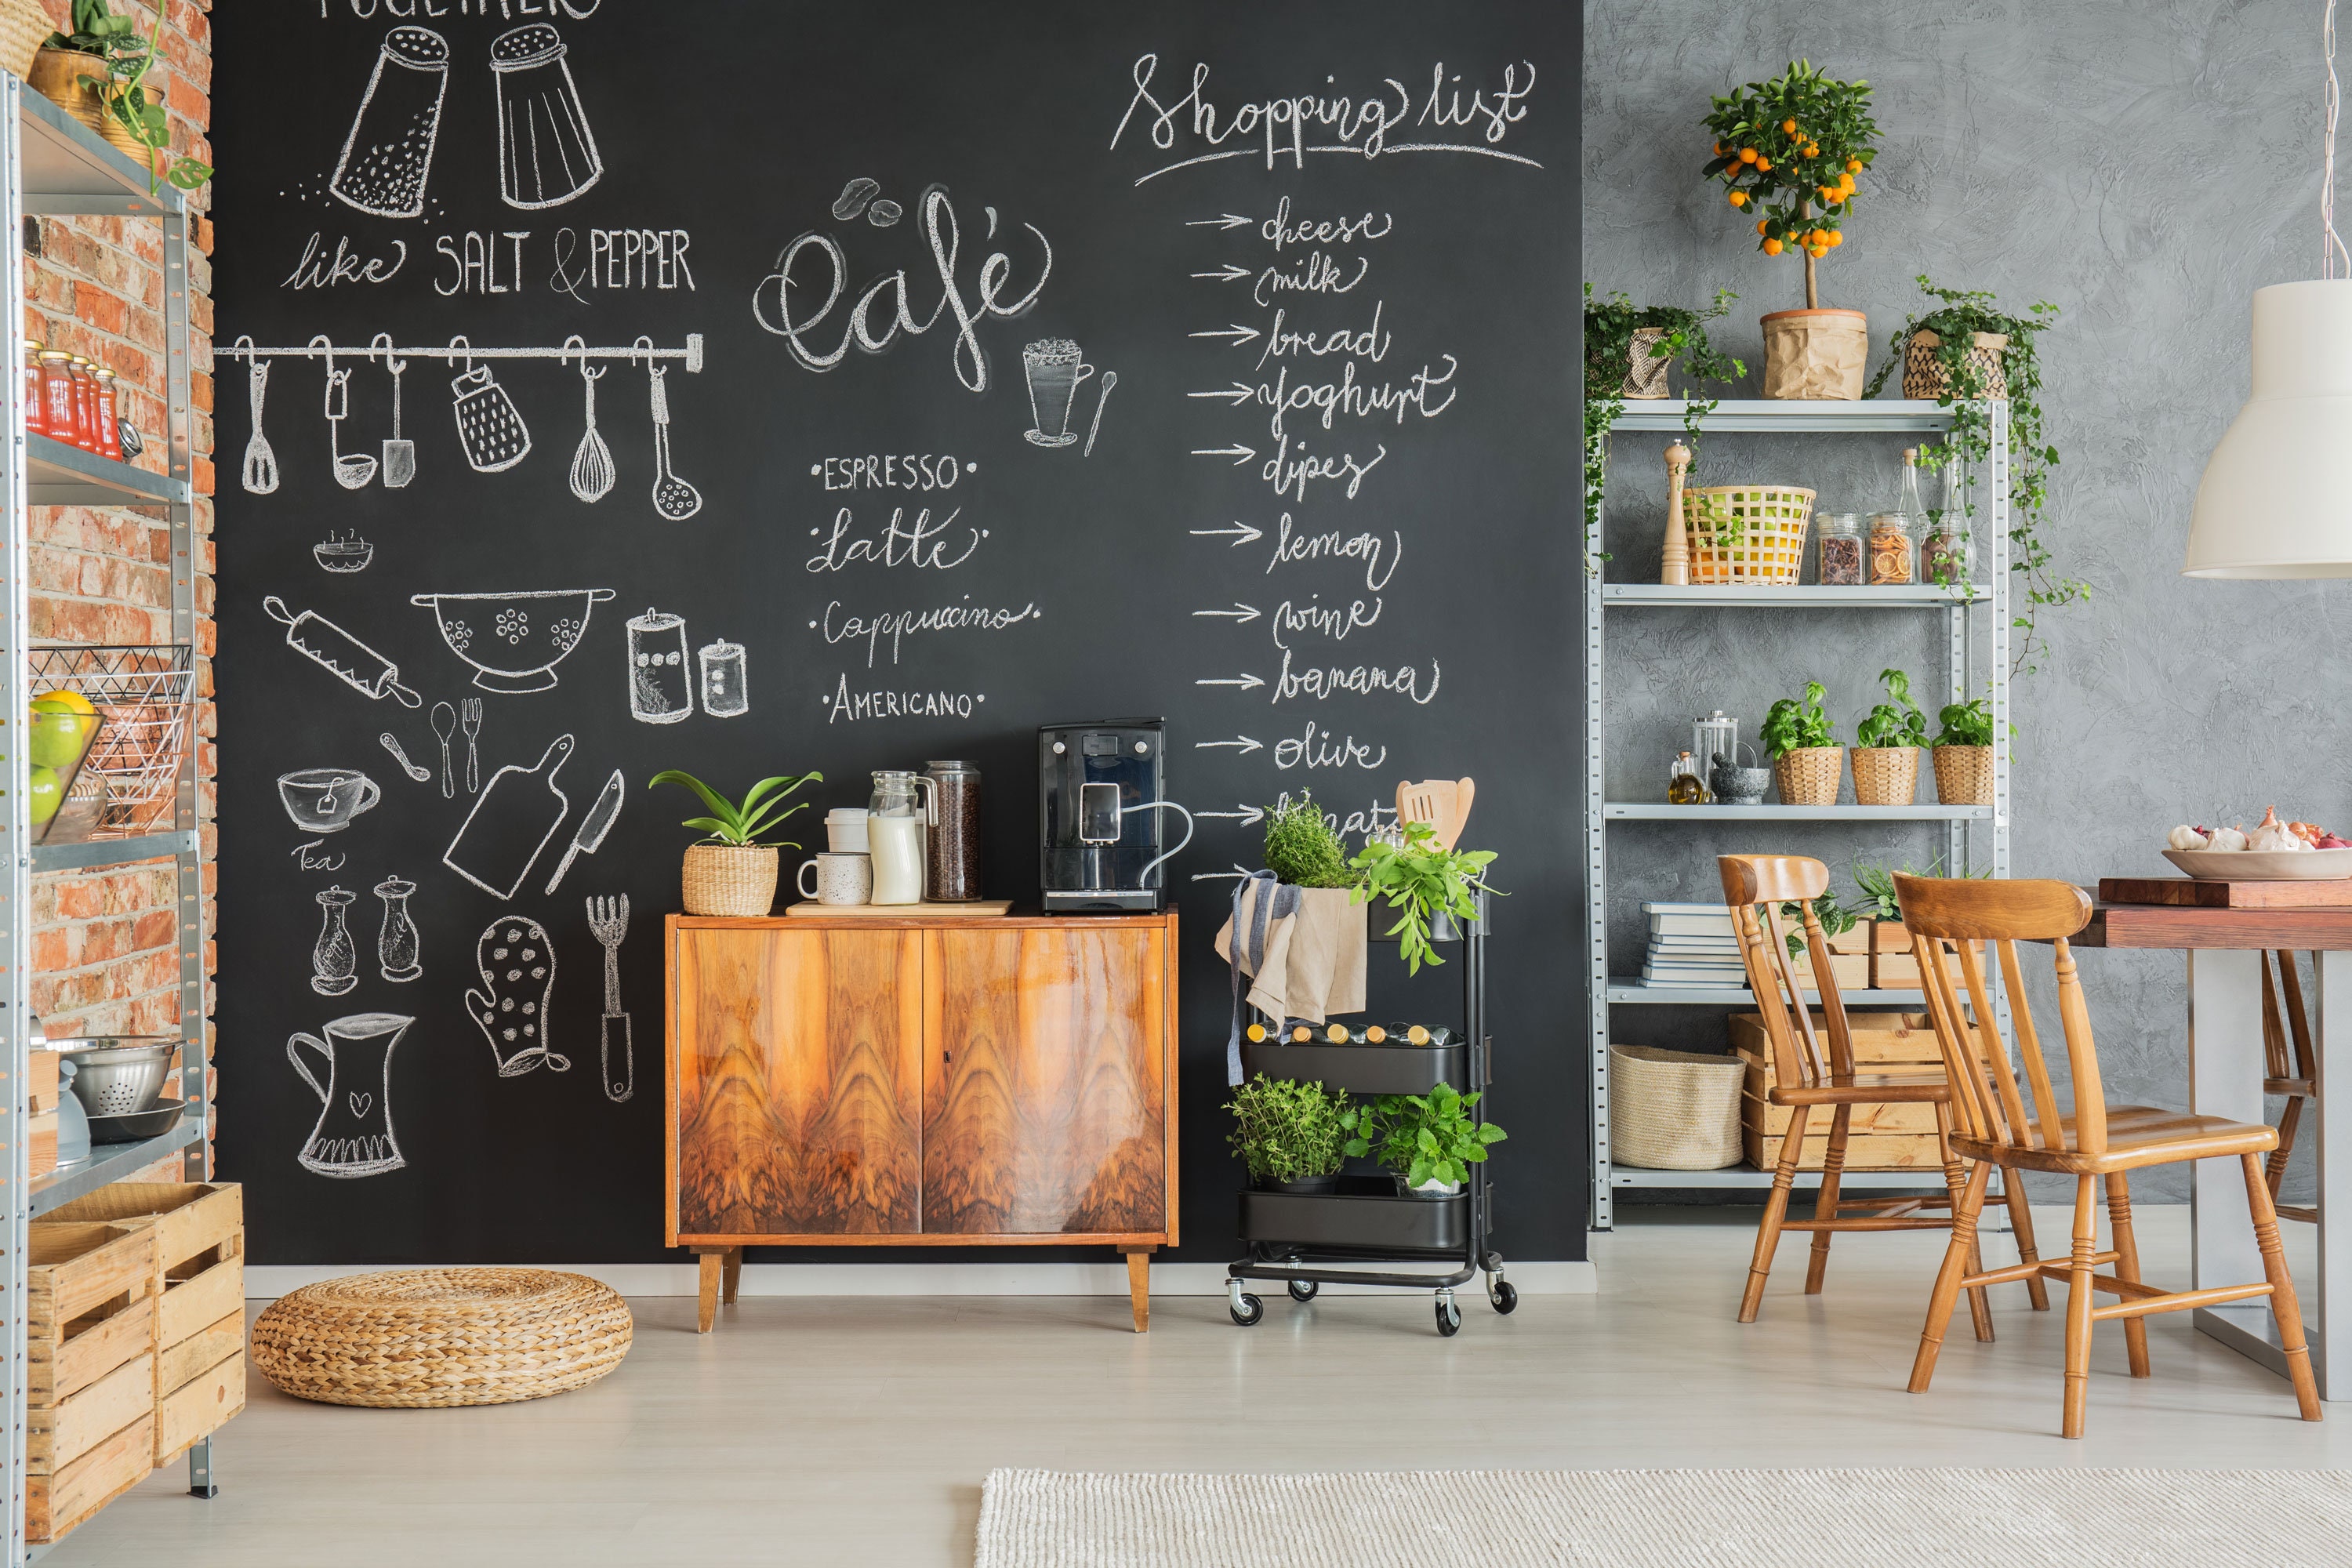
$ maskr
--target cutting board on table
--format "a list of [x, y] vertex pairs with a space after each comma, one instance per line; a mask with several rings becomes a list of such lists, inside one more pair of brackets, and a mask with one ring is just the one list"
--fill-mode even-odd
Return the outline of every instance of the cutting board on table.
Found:
[[2097, 886], [2098, 900], [2108, 903], [2196, 908], [2266, 909], [2316, 909], [2352, 908], [2352, 879], [2318, 880], [2221, 881], [2174, 878], [2102, 878]]

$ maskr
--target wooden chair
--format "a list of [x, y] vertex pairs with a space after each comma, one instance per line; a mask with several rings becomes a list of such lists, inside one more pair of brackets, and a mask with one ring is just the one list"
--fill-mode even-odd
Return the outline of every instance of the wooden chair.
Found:
[[1416, 821], [1430, 824], [1441, 847], [1450, 852], [1457, 842], [1475, 799], [1475, 781], [1466, 777], [1457, 781], [1434, 780], [1399, 784], [1395, 804], [1399, 824]]
[[[2275, 1205], [2294, 1146], [2305, 1100], [2316, 1100], [2317, 1067], [2314, 1037], [2294, 952], [2282, 949], [2275, 953], [2279, 976], [2274, 988], [2270, 952], [2258, 954], [2263, 966], [2263, 1021], [2266, 1064], [2264, 1094], [2285, 1097], [2287, 1101], [2277, 1127], [2279, 1143], [2266, 1162], [2266, 1183], [2280, 1217], [2316, 1223], [2316, 1207]], [[2285, 1023], [2281, 1020], [2283, 994]]]
[[[1950, 1226], [1966, 1178], [1949, 1143], [1948, 1086], [1941, 1071], [1859, 1073], [1853, 1057], [1850, 1029], [1822, 931], [1811, 903], [1828, 889], [1829, 872], [1819, 860], [1794, 857], [1731, 855], [1717, 859], [1748, 978], [1764, 1022], [1775, 1068], [1768, 1102], [1791, 1110], [1761, 1221], [1738, 1321], [1755, 1321], [1780, 1235], [1785, 1229], [1812, 1232], [1805, 1293], [1822, 1291], [1832, 1234], [1841, 1231], [1941, 1229]], [[1842, 1200], [1840, 1187], [1854, 1106], [1924, 1102], [1935, 1107], [1947, 1195]], [[1832, 1114], [1819, 1195], [1810, 1221], [1786, 1218], [1810, 1116], [1816, 1108], [1828, 1108]], [[1776, 907], [1787, 901], [1798, 904], [1828, 1039], [1824, 1049], [1795, 972]], [[2030, 1214], [2015, 1184], [2005, 1184], [2021, 1258], [2036, 1259]], [[1970, 1290], [1971, 1313], [1979, 1340], [1994, 1338], [1986, 1292]], [[2046, 1289], [2037, 1275], [2024, 1275], [2034, 1309], [2047, 1310]], [[1948, 1211], [1940, 1218], [1924, 1215], [1936, 1207]]]
[[[2067, 941], [2091, 918], [2092, 903], [2079, 888], [2055, 880], [1933, 879], [1897, 875], [1896, 892], [1914, 943], [1952, 1090], [1955, 1152], [1975, 1163], [1955, 1215], [1951, 1243], [1936, 1283], [1909, 1387], [1926, 1392], [1958, 1291], [2041, 1274], [2068, 1282], [2063, 1432], [2070, 1439], [2084, 1432], [2093, 1325], [2101, 1320], [2124, 1320], [2131, 1375], [2149, 1375], [2145, 1316], [2268, 1296], [2302, 1416], [2315, 1422], [2322, 1417], [2301, 1319], [2261, 1157], [2278, 1144], [2277, 1131], [2266, 1125], [2143, 1107], [2106, 1105], [2089, 1017]], [[2142, 1282], [2131, 1225], [2126, 1175], [2142, 1167], [2227, 1156], [2241, 1160], [2265, 1282], [2168, 1292]], [[2077, 1183], [2070, 1259], [1985, 1270], [1970, 1261], [1970, 1247], [1988, 1179], [1996, 1165], [2015, 1187], [2015, 1173], [2030, 1170], [2073, 1175]], [[2053, 942], [2060, 1016], [2073, 1085], [2074, 1111], [2062, 1114], [2031, 1015], [2015, 945], [2020, 941]], [[1999, 1037], [1978, 942], [1997, 949], [2025, 1080], [2021, 1089]], [[2113, 1247], [2095, 1247], [2095, 1200], [2104, 1182]], [[1982, 1027], [1973, 1033], [1959, 1027], [1962, 984]], [[2094, 1290], [2119, 1297], [2113, 1305], [2094, 1306]], [[2112, 1262], [2113, 1276], [2095, 1271]]]

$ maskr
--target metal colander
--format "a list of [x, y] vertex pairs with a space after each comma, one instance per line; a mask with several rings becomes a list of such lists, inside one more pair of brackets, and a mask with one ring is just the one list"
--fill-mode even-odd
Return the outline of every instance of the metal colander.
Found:
[[46, 1043], [76, 1066], [71, 1089], [90, 1116], [120, 1116], [149, 1110], [157, 1104], [180, 1041], [171, 1037], [106, 1037], [78, 1040], [58, 1040]]

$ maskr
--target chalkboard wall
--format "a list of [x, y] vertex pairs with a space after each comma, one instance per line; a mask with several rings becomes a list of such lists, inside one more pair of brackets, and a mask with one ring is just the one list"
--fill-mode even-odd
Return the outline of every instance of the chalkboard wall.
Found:
[[[961, 756], [983, 771], [987, 890], [1035, 902], [1034, 731], [1040, 723], [1139, 712], [1168, 716], [1171, 796], [1206, 816], [1182, 857], [1184, 1258], [1230, 1257], [1236, 1170], [1223, 1148], [1227, 973], [1210, 948], [1238, 869], [1259, 864], [1255, 807], [1307, 788], [1360, 839], [1407, 778], [1475, 776], [1469, 842], [1500, 851], [1492, 963], [1499, 1247], [1514, 1258], [1581, 1258], [1586, 1192], [1578, 952], [1577, 691], [1578, 16], [1559, 5], [654, 4], [652, 0], [282, 0], [223, 8], [217, 57], [221, 1167], [245, 1184], [258, 1263], [656, 1260], [661, 1249], [661, 916], [676, 909], [690, 797], [646, 781], [675, 766], [736, 791], [767, 773], [822, 769], [816, 805], [864, 805], [869, 771]], [[635, 1024], [634, 1077], [598, 1057], [604, 949], [587, 901], [628, 896], [619, 999]], [[1375, 951], [1374, 1015], [1444, 1016], [1458, 967], [1406, 984], [1391, 949]], [[616, 777], [618, 818], [550, 883]], [[1053, 359], [1024, 349], [1060, 340], [1088, 367], [1066, 400]]]

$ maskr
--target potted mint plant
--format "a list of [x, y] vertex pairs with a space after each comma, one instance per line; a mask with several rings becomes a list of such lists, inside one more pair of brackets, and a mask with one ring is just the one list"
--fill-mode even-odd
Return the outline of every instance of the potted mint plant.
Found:
[[1463, 1094], [1442, 1082], [1423, 1095], [1382, 1095], [1369, 1107], [1359, 1106], [1343, 1112], [1340, 1121], [1349, 1134], [1343, 1150], [1349, 1157], [1371, 1157], [1393, 1173], [1401, 1196], [1440, 1198], [1459, 1194], [1468, 1179], [1468, 1165], [1486, 1162], [1489, 1146], [1507, 1138], [1503, 1129], [1472, 1116], [1482, 1093]]
[[1227, 1143], [1244, 1162], [1254, 1184], [1264, 1190], [1290, 1194], [1328, 1194], [1335, 1188], [1349, 1135], [1343, 1123], [1350, 1104], [1345, 1090], [1328, 1091], [1318, 1082], [1276, 1079], [1260, 1073], [1234, 1090], [1234, 1098], [1223, 1106], [1236, 1120]]
[[1888, 700], [1876, 705], [1858, 724], [1853, 763], [1856, 803], [1863, 805], [1909, 806], [1915, 800], [1918, 767], [1918, 749], [1929, 744], [1925, 716], [1911, 697], [1907, 674], [1898, 668], [1882, 669], [1880, 679], [1888, 692]]

